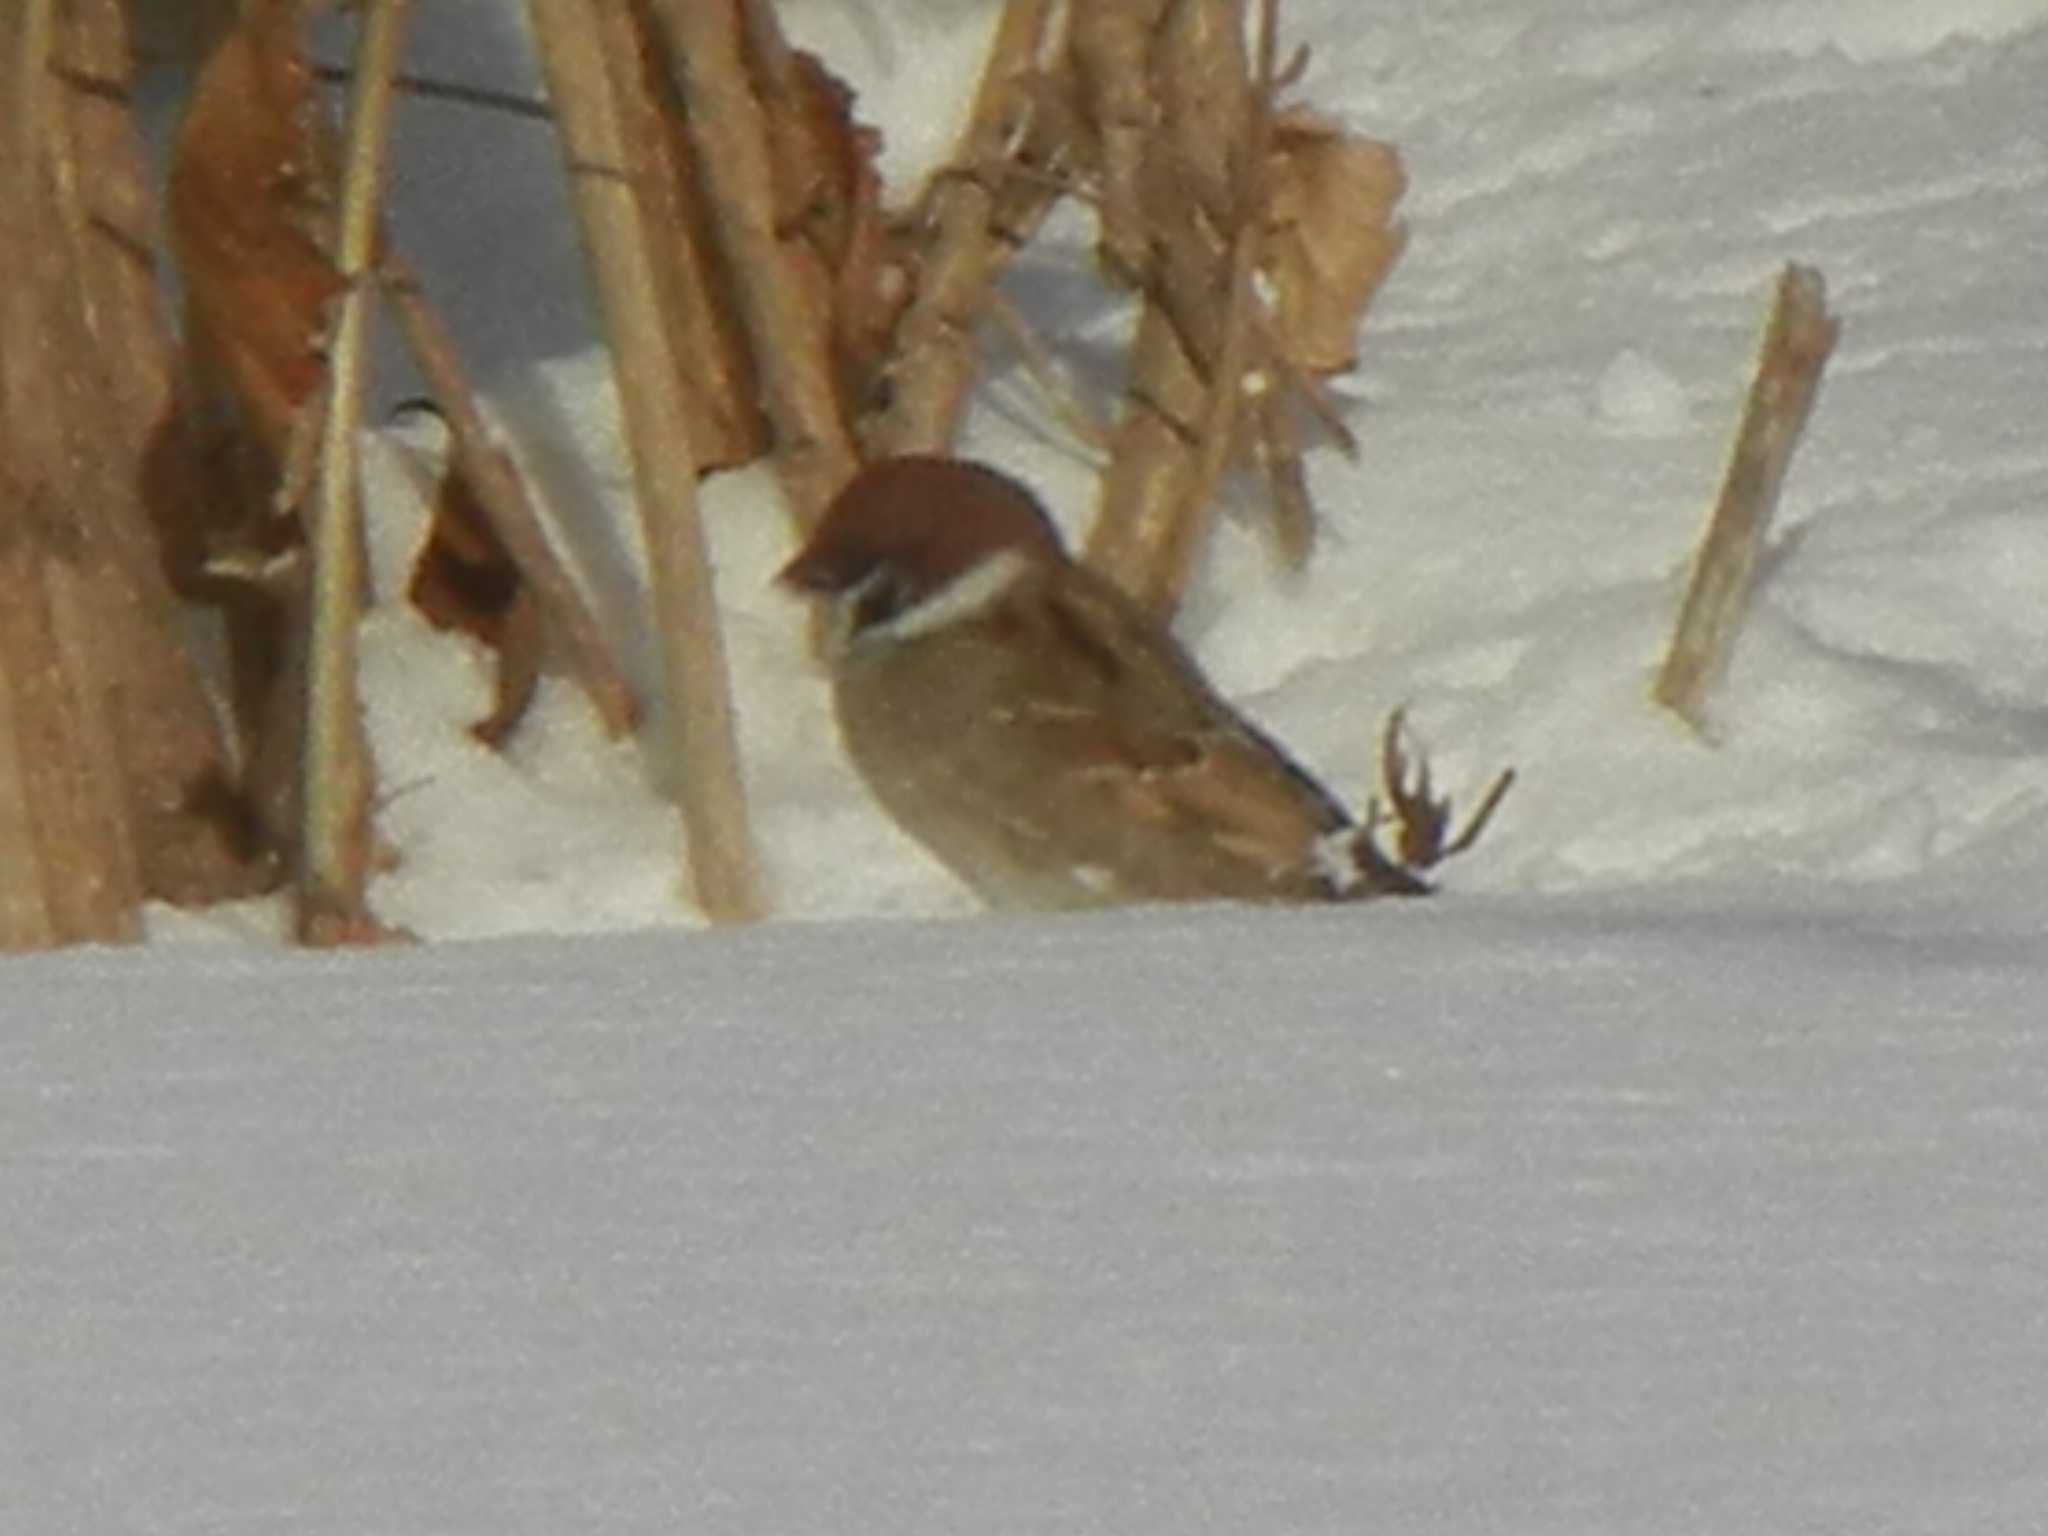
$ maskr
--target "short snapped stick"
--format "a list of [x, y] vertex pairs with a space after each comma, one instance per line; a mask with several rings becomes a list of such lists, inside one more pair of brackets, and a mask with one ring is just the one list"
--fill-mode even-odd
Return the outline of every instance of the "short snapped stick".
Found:
[[1792, 264], [1780, 274], [1773, 309], [1763, 337], [1754, 378], [1719, 495], [1702, 542], [1669, 647], [1651, 690], [1653, 698], [1703, 734], [1703, 699], [1724, 672], [1753, 587], [1759, 555], [1776, 508], [1785, 473], [1816, 396], [1821, 375], [1838, 334], [1839, 324], [1827, 311], [1823, 278], [1817, 270]]

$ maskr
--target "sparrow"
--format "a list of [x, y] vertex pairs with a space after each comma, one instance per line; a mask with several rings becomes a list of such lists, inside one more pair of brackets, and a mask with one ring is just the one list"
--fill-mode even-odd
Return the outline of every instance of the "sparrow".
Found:
[[1427, 891], [1415, 869], [1380, 849], [1373, 835], [1283, 749], [1218, 695], [1182, 646], [1112, 582], [1069, 556], [1045, 510], [1022, 483], [965, 459], [912, 455], [869, 463], [842, 489], [778, 581], [831, 604], [825, 649], [838, 724], [850, 760], [886, 812], [994, 909], [1059, 909], [1171, 900], [1319, 901]]

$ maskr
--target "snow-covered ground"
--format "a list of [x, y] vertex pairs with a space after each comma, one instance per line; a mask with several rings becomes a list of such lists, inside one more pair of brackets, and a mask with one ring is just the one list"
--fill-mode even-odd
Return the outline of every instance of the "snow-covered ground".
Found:
[[[559, 681], [502, 759], [462, 731], [489, 706], [481, 661], [394, 607], [370, 621], [367, 687], [395, 868], [374, 893], [384, 916], [456, 945], [304, 956], [244, 942], [261, 912], [158, 917], [160, 946], [10, 961], [0, 1021], [0, 1532], [695, 1533], [1405, 1532], [1469, 1536], [2014, 1536], [2048, 1530], [2048, 774], [2048, 0], [1289, 3], [1289, 33], [1317, 49], [1305, 93], [1407, 153], [1412, 246], [1369, 322], [1363, 370], [1345, 385], [1362, 460], [1315, 459], [1327, 537], [1306, 580], [1280, 579], [1248, 522], [1228, 524], [1185, 626], [1218, 681], [1342, 788], [1363, 789], [1378, 718], [1404, 701], [1453, 785], [1514, 762], [1523, 782], [1437, 901], [1321, 911], [1147, 910], [1076, 919], [950, 921], [969, 906], [864, 800], [840, 764], [794, 606], [766, 586], [787, 534], [762, 475], [711, 487], [756, 806], [782, 912], [819, 921], [692, 933], [672, 818]], [[577, 522], [564, 534], [642, 676], [649, 670], [619, 449], [543, 128], [415, 102], [402, 123], [399, 236], [444, 296], [528, 461]], [[1846, 328], [1786, 495], [1781, 542], [1703, 746], [1643, 700], [1730, 430], [1772, 275], [1789, 258], [1822, 268]], [[984, 8], [809, 0], [788, 14], [862, 89], [904, 180], [943, 149]], [[1034, 251], [1012, 286], [1086, 399], [1108, 402], [1121, 323], [1071, 251]], [[966, 445], [1039, 484], [1078, 528], [1093, 469], [1001, 354]], [[444, 0], [420, 10], [417, 67], [503, 85], [531, 79], [511, 7]], [[412, 538], [407, 481], [388, 452], [372, 460], [386, 582]]]
[[1641, 913], [1641, 901], [1579, 896], [1353, 912], [1122, 914], [1096, 919], [831, 925], [723, 936], [615, 935], [308, 957], [229, 945], [22, 962], [0, 1034], [0, 1529], [10, 1532], [577, 1533], [1417, 1533], [1591, 1536], [2023, 1535], [2048, 1522], [2048, 1067], [2036, 936], [1802, 901]]

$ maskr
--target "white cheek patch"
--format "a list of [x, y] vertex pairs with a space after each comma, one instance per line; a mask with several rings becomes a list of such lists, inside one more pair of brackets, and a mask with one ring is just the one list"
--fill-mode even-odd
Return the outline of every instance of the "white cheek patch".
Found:
[[[855, 619], [868, 583], [843, 595], [836, 606], [835, 627], [845, 638], [846, 649], [855, 650], [874, 644], [894, 643], [928, 634], [972, 617], [986, 610], [1028, 572], [1032, 562], [1016, 550], [1002, 550], [974, 565], [924, 599], [883, 620], [854, 629]], [[878, 574], [869, 581], [885, 579]]]

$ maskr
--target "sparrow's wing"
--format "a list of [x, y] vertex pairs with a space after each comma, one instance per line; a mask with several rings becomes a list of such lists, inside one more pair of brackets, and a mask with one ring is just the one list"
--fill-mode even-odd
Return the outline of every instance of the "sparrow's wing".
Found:
[[1034, 654], [1078, 656], [1086, 662], [1025, 691], [1031, 729], [1068, 734], [1065, 758], [1091, 791], [1113, 797], [1122, 812], [1141, 823], [1165, 823], [1200, 832], [1229, 854], [1266, 871], [1303, 869], [1318, 837], [1351, 824], [1342, 805], [1280, 747], [1215, 694], [1182, 647], [1107, 581], [1082, 568], [1047, 589], [1037, 612], [1065, 644], [1033, 647]]

